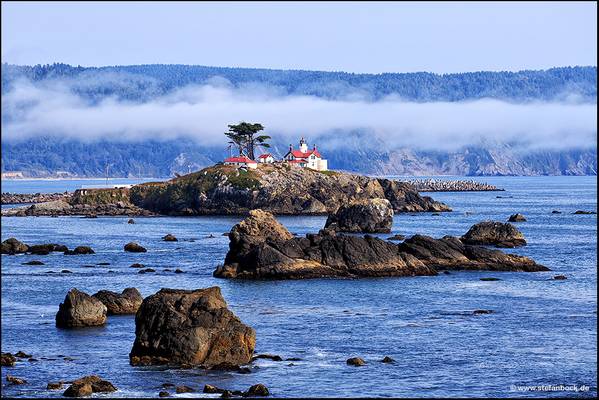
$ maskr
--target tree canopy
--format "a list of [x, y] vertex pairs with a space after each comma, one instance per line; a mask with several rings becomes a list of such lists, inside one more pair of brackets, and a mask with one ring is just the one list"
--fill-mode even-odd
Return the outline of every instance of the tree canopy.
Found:
[[238, 149], [240, 155], [245, 155], [251, 159], [255, 159], [255, 151], [257, 147], [268, 148], [271, 146], [267, 141], [272, 138], [267, 135], [256, 135], [265, 128], [259, 123], [240, 122], [239, 124], [233, 125], [228, 125], [229, 131], [223, 133], [230, 139], [229, 143]]

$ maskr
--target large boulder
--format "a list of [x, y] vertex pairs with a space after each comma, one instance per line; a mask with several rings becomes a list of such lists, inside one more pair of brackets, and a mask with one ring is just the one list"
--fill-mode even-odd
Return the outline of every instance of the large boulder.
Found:
[[85, 293], [73, 288], [67, 294], [63, 303], [60, 304], [59, 309], [56, 315], [56, 326], [62, 328], [73, 328], [103, 325], [106, 322], [107, 308], [101, 301]]
[[78, 246], [73, 249], [74, 250], [68, 250], [68, 249], [63, 253], [66, 255], [78, 255], [95, 254], [94, 250], [91, 247], [87, 246]]
[[496, 222], [492, 221], [483, 221], [472, 226], [465, 235], [461, 237], [462, 242], [466, 244], [477, 245], [493, 245], [497, 247], [506, 247], [510, 248], [527, 245], [523, 234], [513, 225], [509, 223]]
[[342, 206], [333, 214], [329, 216], [325, 224], [325, 228], [330, 228], [338, 232], [386, 233], [390, 233], [393, 222], [393, 209], [389, 200], [376, 198], [369, 200], [357, 202], [347, 205]]
[[31, 245], [28, 250], [29, 253], [39, 255], [46, 255], [52, 252], [64, 252], [69, 250], [66, 246], [57, 244], [49, 244]]
[[[261, 212], [253, 214], [231, 230], [229, 248], [224, 265], [218, 266], [214, 272], [214, 277], [248, 279], [299, 279], [323, 277], [368, 277], [437, 275], [438, 271], [450, 269], [459, 270], [532, 271], [547, 271], [546, 267], [535, 263], [532, 259], [478, 246], [464, 244], [459, 238], [448, 236], [438, 239], [420, 235], [416, 235], [398, 244], [367, 235], [363, 237], [339, 234], [329, 229], [323, 229], [317, 234], [308, 234], [304, 237], [294, 237], [272, 217]], [[257, 229], [247, 230], [246, 226], [253, 226]]]
[[9, 238], [2, 242], [0, 247], [1, 249], [1, 254], [13, 254], [24, 253], [28, 251], [29, 247], [15, 238]]
[[512, 215], [511, 215], [508, 220], [508, 222], [525, 222], [527, 221], [523, 214], [519, 214], [521, 213], [517, 213]]
[[141, 293], [135, 288], [125, 288], [121, 294], [106, 290], [102, 290], [94, 294], [93, 297], [101, 301], [107, 308], [107, 315], [128, 314], [135, 314], [137, 311], [143, 300]]
[[130, 242], [124, 246], [124, 251], [129, 252], [145, 252], [148, 250], [142, 246], [135, 242]]
[[245, 364], [251, 361], [255, 345], [255, 331], [250, 327], [243, 324], [235, 314], [228, 309], [219, 287], [211, 287], [206, 289], [190, 290], [162, 289], [155, 294], [145, 298], [136, 315], [136, 338], [130, 354], [130, 364], [137, 365], [167, 364], [183, 366], [188, 365], [210, 368], [228, 368]]

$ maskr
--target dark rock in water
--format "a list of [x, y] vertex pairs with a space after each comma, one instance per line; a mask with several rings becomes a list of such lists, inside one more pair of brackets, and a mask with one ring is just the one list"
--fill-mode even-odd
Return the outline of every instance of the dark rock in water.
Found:
[[555, 280], [565, 280], [568, 278], [564, 275], [556, 275], [552, 278]]
[[64, 269], [60, 271], [62, 272], [60, 273], [72, 273], [72, 271]]
[[525, 271], [544, 271], [548, 269], [528, 258], [478, 246], [465, 245], [459, 238], [447, 236], [440, 240], [416, 234], [399, 245], [367, 235], [363, 237], [337, 234], [330, 230], [322, 230], [317, 234], [308, 234], [305, 238], [295, 237], [269, 213], [259, 210], [252, 210], [249, 217], [233, 227], [229, 236], [230, 242], [224, 265], [218, 266], [214, 272], [214, 277], [250, 279], [298, 279], [328, 277], [364, 277], [437, 275], [437, 270], [462, 270]]
[[215, 238], [215, 236], [211, 234], [209, 234], [209, 235], [204, 238], [210, 239], [208, 238]]
[[160, 391], [158, 395], [160, 397], [169, 397], [170, 395], [170, 393], [166, 391]]
[[285, 361], [302, 361], [302, 359], [298, 357], [289, 357], [291, 358], [286, 358]]
[[63, 388], [63, 383], [61, 382], [49, 382], [47, 385], [46, 389], [49, 390], [59, 390]]
[[268, 354], [259, 354], [252, 357], [252, 361], [254, 361], [257, 359], [269, 359], [273, 361], [283, 361], [283, 360], [280, 356], [276, 355]]
[[134, 242], [130, 242], [124, 246], [124, 251], [129, 252], [146, 252], [147, 250], [142, 246]]
[[473, 225], [466, 234], [461, 237], [461, 241], [465, 244], [474, 245], [493, 245], [497, 247], [515, 247], [527, 245], [522, 233], [515, 227], [508, 223], [485, 221]]
[[31, 253], [31, 254], [42, 255], [47, 255], [51, 252], [52, 252], [54, 248], [54, 244], [42, 244], [40, 245], [33, 245], [29, 246], [29, 250], [27, 251]]
[[135, 224], [135, 220], [131, 218], [132, 219], [130, 219], [126, 222], [129, 224]]
[[255, 345], [255, 331], [241, 322], [228, 308], [218, 286], [205, 289], [191, 290], [162, 289], [155, 294], [145, 298], [136, 315], [136, 338], [130, 354], [130, 365], [147, 365], [160, 364], [201, 366], [208, 368], [219, 369], [246, 364], [251, 361]]
[[14, 366], [17, 360], [16, 359], [11, 353], [1, 353], [1, 359], [0, 365], [2, 366], [6, 366], [10, 367]]
[[135, 314], [137, 311], [143, 300], [140, 292], [135, 288], [125, 288], [121, 294], [106, 290], [102, 290], [94, 294], [93, 296], [102, 302], [107, 308], [107, 315], [130, 314]]
[[561, 211], [555, 210], [554, 210], [550, 213], [555, 214], [561, 214]]
[[205, 385], [203, 389], [203, 393], [208, 393], [212, 394], [219, 393], [223, 393], [225, 390], [212, 385], [206, 384]]
[[13, 355], [16, 357], [21, 358], [30, 358], [33, 356], [31, 355], [23, 352], [23, 351], [19, 351]]
[[362, 358], [358, 357], [354, 357], [347, 359], [346, 363], [347, 365], [356, 366], [362, 366], [366, 365], [366, 363]]
[[433, 216], [440, 216], [440, 213], [435, 212], [435, 213], [430, 214]]
[[257, 384], [252, 386], [244, 393], [244, 397], [254, 397], [261, 396], [259, 397], [269, 396], [269, 393], [270, 394], [268, 389], [265, 385], [261, 384]]
[[146, 269], [142, 269], [137, 272], [141, 274], [155, 272], [155, 269], [151, 268], [144, 268]]
[[106, 265], [110, 265], [110, 263], [106, 262], [100, 262], [102, 263], [98, 263], [97, 265], [102, 266]]
[[477, 309], [479, 310], [474, 310], [473, 313], [474, 315], [489, 314], [493, 313], [493, 311], [491, 310]]
[[34, 260], [30, 261], [29, 261], [22, 264], [23, 265], [45, 265], [42, 261]]
[[380, 361], [383, 363], [394, 363], [395, 361], [394, 359], [388, 356], [386, 356]]
[[63, 394], [66, 397], [82, 397], [89, 396], [93, 393], [108, 393], [117, 391], [117, 388], [113, 384], [108, 381], [104, 380], [97, 376], [87, 376], [76, 380], [67, 388]]
[[47, 271], [44, 273], [50, 273], [48, 274], [53, 273], [54, 273], [54, 271]]
[[130, 265], [130, 268], [143, 268], [146, 267], [142, 264], [138, 263], [133, 263], [135, 264]]
[[578, 210], [573, 213], [574, 214], [597, 214], [595, 213], [597, 212], [591, 211]]
[[386, 239], [386, 240], [395, 241], [401, 241], [405, 239], [405, 236], [400, 234], [396, 234], [396, 235], [391, 236]]
[[29, 357], [28, 362], [37, 362], [38, 360], [34, 358], [30, 358]]
[[501, 279], [493, 277], [484, 277], [479, 279], [481, 280], [479, 281], [500, 281]]
[[521, 214], [520, 213], [516, 213], [516, 214], [511, 215], [508, 220], [510, 222], [525, 222], [527, 221], [525, 217]]
[[185, 385], [181, 385], [176, 387], [176, 393], [191, 393], [196, 391], [194, 389], [190, 387]]
[[171, 234], [167, 234], [163, 238], [162, 237], [163, 241], [175, 242], [179, 240], [175, 237], [175, 236]]
[[28, 252], [29, 246], [21, 242], [14, 238], [9, 238], [2, 242], [0, 246], [0, 254], [16, 254]]
[[27, 381], [21, 378], [15, 377], [7, 374], [6, 377], [7, 382], [8, 382], [15, 385], [19, 385], [26, 384], [27, 382]]
[[174, 272], [178, 274], [180, 273], [184, 273], [184, 271], [181, 271], [183, 270], [177, 268]]
[[63, 253], [66, 255], [80, 255], [91, 254], [95, 254], [94, 250], [92, 249], [88, 246], [77, 246], [72, 250], [68, 250]]
[[228, 236], [229, 234], [229, 232], [224, 232], [226, 233], [222, 233], [222, 236]]
[[393, 220], [393, 209], [389, 200], [376, 198], [378, 199], [365, 200], [347, 205], [343, 205], [333, 214], [328, 217], [325, 225], [325, 229], [329, 228], [339, 232], [387, 233], [391, 231]]
[[78, 290], [73, 287], [67, 294], [63, 303], [60, 304], [59, 309], [56, 315], [56, 326], [62, 328], [72, 328], [103, 325], [106, 321], [107, 309], [101, 301]]

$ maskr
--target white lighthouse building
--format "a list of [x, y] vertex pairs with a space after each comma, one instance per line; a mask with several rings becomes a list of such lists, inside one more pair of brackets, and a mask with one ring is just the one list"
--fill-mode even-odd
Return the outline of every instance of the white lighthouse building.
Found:
[[322, 158], [315, 145], [310, 151], [306, 142], [302, 136], [299, 143], [299, 150], [295, 150], [291, 144], [288, 153], [284, 156], [284, 160], [289, 163], [295, 164], [301, 167], [306, 167], [320, 171], [326, 171], [328, 168], [327, 160]]

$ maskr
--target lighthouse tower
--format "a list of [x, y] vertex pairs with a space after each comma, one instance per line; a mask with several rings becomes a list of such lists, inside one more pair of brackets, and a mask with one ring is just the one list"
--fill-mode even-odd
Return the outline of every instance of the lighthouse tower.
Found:
[[299, 144], [300, 144], [299, 148], [300, 152], [305, 153], [309, 152], [308, 151], [308, 147], [306, 142], [303, 137], [300, 140]]

